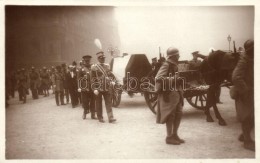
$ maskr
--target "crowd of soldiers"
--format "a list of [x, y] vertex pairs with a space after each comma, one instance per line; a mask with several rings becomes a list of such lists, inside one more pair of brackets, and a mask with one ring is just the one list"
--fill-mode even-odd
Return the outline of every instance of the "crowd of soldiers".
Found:
[[29, 93], [29, 89], [31, 90], [32, 98], [34, 99], [38, 99], [40, 94], [45, 96], [43, 97], [49, 96], [49, 90], [52, 86], [51, 77], [55, 70], [53, 66], [50, 70], [45, 67], [43, 67], [43, 69], [36, 70], [35, 67], [31, 67], [31, 69], [27, 70], [24, 68], [19, 69], [9, 74], [8, 72], [6, 75], [6, 93], [7, 101], [11, 95], [12, 98], [16, 97], [15, 96], [15, 92], [17, 89], [18, 93], [20, 102], [21, 101], [23, 101], [23, 103], [26, 103], [26, 97]]
[[[104, 99], [105, 105], [108, 117], [109, 123], [112, 123], [116, 121], [113, 115], [111, 97], [110, 80], [103, 80], [106, 79], [110, 79], [110, 77], [114, 77], [110, 69], [110, 65], [105, 63], [105, 56], [103, 51], [101, 51], [96, 54], [97, 55], [98, 63], [94, 64], [91, 64], [91, 55], [86, 55], [82, 57], [82, 60], [79, 65], [74, 61], [68, 66], [64, 63], [55, 67], [52, 66], [49, 70], [45, 67], [38, 70], [34, 67], [28, 70], [24, 68], [19, 69], [15, 72], [6, 75], [6, 105], [8, 108], [8, 101], [10, 97], [15, 97], [15, 91], [18, 90], [19, 100], [26, 104], [26, 96], [29, 95], [29, 88], [31, 91], [32, 99], [37, 100], [41, 94], [45, 97], [49, 96], [49, 90], [52, 89], [52, 93], [55, 94], [55, 101], [57, 106], [64, 105], [68, 104], [71, 99], [72, 108], [78, 107], [76, 106], [82, 103], [83, 111], [82, 119], [86, 119], [86, 115], [91, 112], [91, 119], [98, 119], [101, 124], [105, 122], [103, 118], [102, 111], [102, 96]], [[90, 80], [94, 78], [99, 81], [107, 81], [103, 84], [109, 89], [104, 89], [102, 86], [94, 89], [92, 87], [92, 80]]]

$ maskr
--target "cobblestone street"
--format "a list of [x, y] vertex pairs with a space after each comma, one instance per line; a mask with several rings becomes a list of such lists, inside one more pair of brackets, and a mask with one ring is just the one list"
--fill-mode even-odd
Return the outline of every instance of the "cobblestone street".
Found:
[[130, 98], [127, 94], [123, 93], [121, 103], [118, 108], [113, 108], [114, 115], [117, 120], [115, 124], [108, 123], [107, 116], [105, 110], [103, 113], [106, 123], [100, 123], [96, 120], [92, 120], [88, 113], [86, 121], [81, 118], [83, 110], [81, 106], [72, 109], [71, 104], [63, 106], [56, 106], [53, 93], [48, 97], [41, 97], [37, 100], [32, 100], [31, 93], [28, 97], [27, 103], [23, 104], [17, 100], [18, 95], [9, 101], [10, 106], [6, 110], [6, 159], [113, 159], [119, 158], [124, 159], [152, 159], [161, 158], [161, 159], [192, 158], [254, 158], [256, 153], [244, 149], [241, 142], [237, 139], [241, 131], [240, 126], [236, 119], [236, 114], [234, 106], [234, 101], [230, 99], [227, 88], [222, 88], [221, 100], [223, 104], [218, 105], [221, 114], [229, 126], [219, 126], [211, 109], [215, 122], [211, 123], [207, 123], [203, 112], [192, 108], [185, 100], [183, 119], [180, 127], [179, 134], [186, 142], [180, 146], [168, 145], [165, 143], [166, 131], [165, 125], [155, 124], [155, 115], [151, 112], [146, 104], [143, 96], [137, 94]]

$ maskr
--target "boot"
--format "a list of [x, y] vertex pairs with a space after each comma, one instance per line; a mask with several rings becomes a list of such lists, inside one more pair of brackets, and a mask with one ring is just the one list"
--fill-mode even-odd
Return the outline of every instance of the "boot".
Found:
[[251, 141], [244, 141], [244, 148], [252, 151], [255, 151], [255, 142]]
[[242, 128], [244, 140], [244, 148], [252, 151], [255, 151], [255, 142], [253, 141], [252, 140], [250, 136], [250, 132], [252, 128], [251, 123], [250, 125], [250, 120], [246, 119], [248, 120], [243, 121], [242, 124]]
[[117, 120], [113, 117], [113, 113], [111, 112], [107, 113], [108, 115], [109, 123], [112, 123], [116, 121]]
[[173, 128], [173, 132], [172, 137], [179, 141], [180, 143], [184, 143], [185, 141], [183, 139], [179, 138], [179, 137], [177, 133], [179, 132], [177, 132], [180, 125], [181, 120], [182, 116], [182, 114], [183, 113], [179, 112], [177, 113], [176, 114], [174, 120]]
[[171, 136], [169, 137], [168, 135], [166, 138], [166, 144], [180, 145], [181, 143], [175, 138]]
[[183, 139], [179, 138], [180, 137], [176, 134], [175, 134], [171, 137], [173, 137], [181, 143], [185, 143], [185, 141]]

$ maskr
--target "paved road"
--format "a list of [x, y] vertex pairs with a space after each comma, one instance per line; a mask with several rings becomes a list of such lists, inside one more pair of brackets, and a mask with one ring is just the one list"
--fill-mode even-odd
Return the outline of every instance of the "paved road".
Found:
[[86, 120], [81, 120], [82, 110], [81, 106], [73, 109], [68, 105], [56, 107], [54, 99], [54, 95], [47, 97], [41, 97], [37, 100], [33, 100], [29, 96], [28, 103], [24, 104], [20, 103], [17, 98], [9, 100], [10, 105], [6, 110], [6, 159], [97, 159], [124, 158], [137, 159], [141, 158], [148, 159], [163, 158], [161, 159], [190, 158], [255, 158], [255, 153], [244, 149], [236, 137], [240, 134], [240, 126], [236, 119], [234, 103], [228, 96], [228, 91], [225, 89], [222, 93], [222, 100], [224, 104], [219, 105], [220, 111], [228, 124], [226, 127], [219, 126], [217, 122], [211, 123], [206, 123], [204, 113], [193, 108], [185, 102], [183, 121], [180, 128], [180, 136], [186, 140], [185, 144], [178, 146], [169, 145], [165, 144], [166, 129], [165, 125], [155, 124], [155, 115], [148, 109], [142, 96], [138, 94], [131, 98], [124, 94], [119, 108], [114, 108], [114, 114], [118, 121], [115, 125], [107, 122], [106, 114], [105, 113], [106, 123], [102, 124], [95, 120], [90, 120], [89, 114]]

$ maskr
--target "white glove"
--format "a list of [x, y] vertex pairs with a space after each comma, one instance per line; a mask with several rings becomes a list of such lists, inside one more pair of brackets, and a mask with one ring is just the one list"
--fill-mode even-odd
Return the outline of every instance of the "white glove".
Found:
[[81, 92], [81, 90], [82, 89], [78, 88], [78, 92]]
[[113, 81], [110, 83], [114, 86], [116, 83]]
[[98, 90], [94, 90], [94, 94], [97, 95], [99, 94], [99, 91]]

